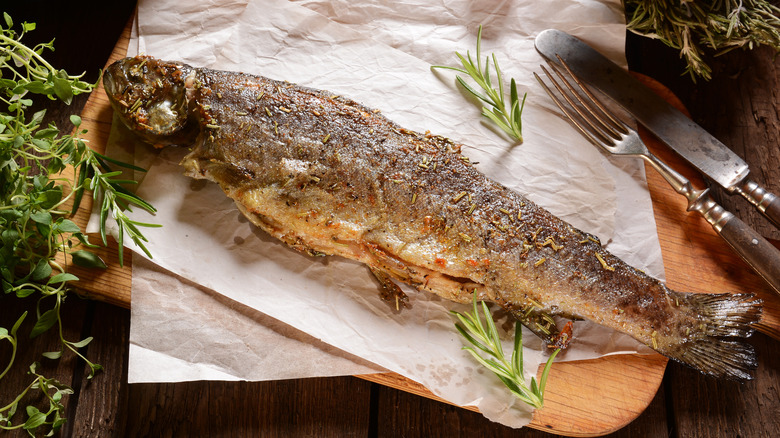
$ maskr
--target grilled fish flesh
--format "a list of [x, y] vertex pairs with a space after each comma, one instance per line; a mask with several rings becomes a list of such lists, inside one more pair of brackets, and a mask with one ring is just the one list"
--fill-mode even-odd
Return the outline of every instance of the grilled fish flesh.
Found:
[[520, 195], [482, 175], [461, 152], [462, 146], [442, 137], [405, 130], [370, 108], [333, 94], [259, 76], [200, 68], [141, 56], [118, 61], [105, 70], [104, 85], [113, 107], [125, 124], [155, 146], [184, 145], [192, 148], [181, 163], [187, 175], [216, 182], [254, 224], [295, 249], [314, 255], [337, 255], [365, 263], [394, 298], [404, 298], [395, 280], [459, 303], [469, 302], [475, 297], [500, 305], [549, 343], [566, 346], [568, 331], [559, 331], [550, 315], [588, 319], [627, 334], [668, 357], [713, 376], [748, 380], [756, 362], [754, 350], [745, 340], [761, 313], [761, 302], [751, 294], [700, 294], [676, 292], [607, 252], [594, 236], [579, 230]]

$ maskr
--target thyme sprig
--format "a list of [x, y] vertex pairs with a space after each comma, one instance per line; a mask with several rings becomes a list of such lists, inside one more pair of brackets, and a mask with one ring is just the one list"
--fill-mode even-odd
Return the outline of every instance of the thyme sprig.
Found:
[[[3, 293], [0, 299], [37, 297], [36, 321], [29, 334], [32, 339], [57, 326], [60, 349], [41, 353], [45, 359], [59, 359], [68, 350], [88, 364], [90, 380], [102, 367], [89, 361], [80, 351], [92, 341], [91, 337], [77, 341], [65, 340], [60, 309], [78, 277], [67, 271], [70, 264], [91, 267], [105, 267], [103, 261], [91, 250], [96, 247], [78, 225], [68, 218], [80, 207], [85, 191], [91, 191], [100, 211], [100, 233], [105, 245], [107, 221], [111, 215], [119, 230], [119, 257], [122, 262], [122, 235], [127, 234], [147, 253], [139, 227], [156, 225], [132, 221], [123, 211], [135, 206], [154, 213], [154, 207], [124, 187], [135, 182], [121, 179], [121, 171], [111, 168], [117, 166], [143, 171], [137, 167], [119, 162], [92, 151], [81, 137], [85, 134], [78, 116], [72, 115], [70, 121], [75, 127], [73, 134], [62, 134], [54, 124], [44, 125], [44, 111], [38, 111], [30, 117], [27, 113], [36, 95], [70, 104], [74, 96], [91, 91], [95, 85], [82, 80], [83, 75], [74, 76], [55, 68], [43, 58], [44, 51], [53, 49], [52, 42], [30, 47], [21, 42], [22, 35], [35, 29], [34, 23], [22, 23], [20, 32], [14, 31], [11, 16], [4, 14], [5, 26], [0, 25], [0, 281]], [[41, 428], [48, 428], [51, 435], [64, 423], [62, 397], [72, 392], [65, 386], [36, 372], [37, 365], [33, 364], [28, 373], [36, 376], [32, 383], [8, 405], [0, 408], [0, 429], [25, 429], [32, 435]], [[0, 365], [0, 381], [13, 368], [20, 339], [18, 332], [27, 315], [25, 311], [8, 330], [0, 320], [0, 340], [11, 343], [12, 354], [5, 366]], [[40, 410], [32, 404], [25, 407], [26, 421], [16, 422], [17, 409], [29, 391], [39, 389], [49, 401], [48, 409]], [[74, 170], [71, 177], [63, 173], [69, 166]]]
[[[21, 429], [27, 431], [31, 436], [35, 436], [34, 432], [40, 428], [48, 426], [51, 432], [45, 436], [51, 436], [62, 427], [66, 421], [65, 407], [62, 403], [63, 396], [73, 394], [73, 389], [52, 378], [47, 378], [36, 371], [39, 365], [36, 361], [29, 368], [28, 374], [34, 376], [32, 382], [12, 401], [7, 405], [0, 408], [0, 429], [9, 431]], [[25, 408], [27, 419], [24, 423], [12, 424], [11, 419], [16, 413], [25, 396], [32, 391], [37, 391], [48, 401], [48, 408], [45, 412], [34, 406], [28, 404]]]
[[[556, 349], [549, 357], [543, 370], [538, 384], [535, 377], [531, 377], [530, 384], [526, 382], [523, 366], [522, 333], [522, 325], [516, 322], [513, 349], [511, 358], [507, 360], [498, 332], [487, 304], [482, 300], [481, 305], [481, 313], [475, 293], [473, 301], [473, 312], [462, 314], [456, 311], [452, 311], [458, 320], [456, 327], [459, 332], [471, 345], [463, 347], [481, 364], [496, 375], [511, 392], [519, 399], [537, 409], [542, 408], [544, 403], [544, 392], [552, 364], [560, 349]], [[484, 325], [480, 313], [485, 317]]]
[[[521, 117], [527, 94], [526, 92], [520, 100], [515, 79], [510, 80], [509, 102], [506, 101], [504, 80], [495, 53], [485, 58], [484, 67], [482, 63], [481, 46], [482, 26], [480, 25], [478, 30], [475, 59], [471, 58], [471, 53], [467, 51], [465, 56], [455, 52], [463, 67], [462, 68], [437, 65], [430, 67], [434, 69], [448, 69], [469, 75], [476, 84], [483, 90], [484, 94], [470, 85], [460, 76], [455, 76], [458, 83], [471, 94], [487, 105], [482, 107], [482, 115], [492, 121], [511, 137], [519, 142], [523, 142]], [[496, 89], [491, 78], [491, 60], [498, 88]]]
[[707, 80], [711, 78], [712, 71], [706, 60], [706, 49], [714, 50], [719, 55], [737, 48], [754, 48], [764, 44], [780, 51], [780, 8], [766, 0], [683, 1], [665, 0], [623, 0], [628, 19], [627, 28], [634, 33], [657, 39], [680, 52], [687, 64], [685, 72], [694, 80], [699, 76]]

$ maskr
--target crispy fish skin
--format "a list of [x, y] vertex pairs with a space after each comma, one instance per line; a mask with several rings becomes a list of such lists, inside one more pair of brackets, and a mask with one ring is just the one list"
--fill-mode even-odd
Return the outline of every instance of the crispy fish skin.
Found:
[[[747, 380], [756, 364], [754, 349], [741, 338], [749, 336], [761, 312], [761, 302], [751, 294], [695, 294], [675, 292], [606, 251], [596, 238], [577, 229], [517, 193], [485, 177], [461, 153], [461, 146], [444, 138], [403, 129], [373, 110], [346, 98], [288, 83], [246, 74], [194, 68], [143, 56], [120, 60], [105, 71], [104, 84], [113, 106], [129, 126], [157, 145], [191, 143], [192, 151], [181, 161], [187, 175], [216, 182], [253, 223], [294, 248], [312, 254], [338, 255], [365, 263], [372, 271], [457, 302], [469, 302], [474, 295], [506, 308], [537, 333], [556, 329], [544, 315], [553, 314], [584, 318], [628, 334], [662, 354], [714, 376]], [[168, 99], [174, 120], [189, 119], [179, 132], [172, 132], [164, 121], [149, 124], [146, 112]], [[141, 99], [134, 109], [126, 104]]]

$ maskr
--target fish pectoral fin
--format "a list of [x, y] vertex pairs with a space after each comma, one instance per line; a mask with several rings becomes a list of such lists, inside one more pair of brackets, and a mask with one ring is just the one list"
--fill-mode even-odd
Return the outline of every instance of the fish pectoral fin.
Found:
[[380, 283], [381, 287], [380, 296], [383, 300], [393, 305], [396, 311], [400, 311], [402, 308], [409, 307], [408, 297], [387, 273], [378, 269], [369, 267], [371, 272]]
[[519, 322], [543, 340], [547, 344], [549, 348], [565, 349], [572, 338], [572, 324], [570, 321], [560, 330], [551, 315], [533, 304], [519, 307], [514, 306], [507, 311]]

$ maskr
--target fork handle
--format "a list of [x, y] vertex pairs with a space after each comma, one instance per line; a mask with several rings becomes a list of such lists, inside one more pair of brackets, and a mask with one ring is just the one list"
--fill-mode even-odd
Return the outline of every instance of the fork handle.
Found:
[[770, 243], [762, 236], [741, 220], [715, 202], [709, 195], [709, 189], [698, 190], [693, 187], [690, 181], [651, 153], [643, 156], [665, 179], [679, 193], [688, 199], [688, 211], [695, 211], [702, 215], [714, 229], [749, 266], [756, 272], [780, 295], [780, 250]]
[[780, 296], [780, 251], [762, 236], [737, 217], [712, 200], [708, 194], [704, 193], [695, 204], [690, 206], [688, 210], [694, 210], [700, 213], [712, 226], [715, 230], [747, 264], [752, 267]]
[[735, 190], [752, 204], [770, 220], [776, 227], [780, 228], [780, 198], [769, 192], [750, 179], [746, 179], [741, 185], [736, 187]]

